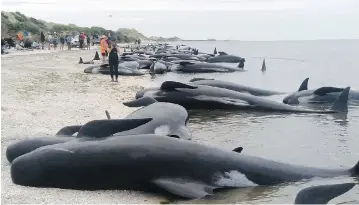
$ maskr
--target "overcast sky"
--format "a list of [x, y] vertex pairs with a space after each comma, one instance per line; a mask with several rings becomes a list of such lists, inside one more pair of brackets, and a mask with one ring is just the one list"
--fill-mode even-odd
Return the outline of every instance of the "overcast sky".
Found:
[[359, 39], [359, 0], [2, 0], [2, 10], [9, 11], [19, 11], [25, 15], [48, 21], [67, 24], [72, 23], [81, 26], [99, 26], [109, 29], [115, 30], [119, 28], [134, 28], [148, 36], [159, 36], [168, 37], [177, 36], [184, 39], [205, 39], [209, 38], [239, 40], [304, 40], [327, 39]]

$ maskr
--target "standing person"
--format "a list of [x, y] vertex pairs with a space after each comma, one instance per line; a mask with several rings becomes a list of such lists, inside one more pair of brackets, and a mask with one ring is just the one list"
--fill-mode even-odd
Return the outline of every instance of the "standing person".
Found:
[[60, 50], [63, 50], [64, 49], [65, 39], [64, 33], [61, 33], [60, 38]]
[[102, 61], [104, 65], [106, 62], [106, 56], [107, 56], [106, 54], [108, 46], [106, 40], [107, 37], [104, 35], [102, 35], [100, 41], [100, 52], [102, 56]]
[[58, 39], [59, 41], [58, 36], [56, 32], [54, 32], [53, 40], [54, 50], [58, 49], [57, 48], [58, 42]]
[[44, 48], [45, 40], [45, 36], [43, 32], [41, 30], [40, 38], [41, 42], [41, 46], [43, 50]]
[[87, 37], [86, 41], [87, 39], [87, 49], [90, 50], [90, 43], [91, 43], [89, 35], [86, 35]]
[[110, 69], [111, 81], [114, 82], [114, 74], [115, 76], [115, 82], [118, 82], [118, 70], [119, 60], [118, 53], [116, 45], [113, 45], [111, 51], [109, 53], [109, 65]]
[[72, 44], [72, 39], [71, 35], [68, 35], [66, 39], [68, 48], [68, 50], [71, 50]]
[[48, 43], [48, 50], [52, 49], [51, 48], [51, 44], [53, 43], [53, 37], [49, 31], [48, 33], [47, 39]]
[[82, 49], [83, 49], [85, 37], [84, 32], [81, 32], [80, 36], [79, 34], [79, 44], [81, 45], [79, 45], [81, 50]]

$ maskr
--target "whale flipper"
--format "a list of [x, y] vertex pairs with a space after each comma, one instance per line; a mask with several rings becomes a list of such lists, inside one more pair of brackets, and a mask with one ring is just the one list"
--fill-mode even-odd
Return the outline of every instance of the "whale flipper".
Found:
[[149, 122], [153, 119], [151, 118], [144, 118], [142, 119], [127, 119], [95, 120], [91, 121], [83, 125], [79, 131], [77, 137], [88, 137], [101, 138], [110, 136], [116, 133], [133, 129]]
[[212, 186], [199, 182], [189, 180], [175, 179], [160, 179], [162, 178], [154, 180], [152, 182], [159, 187], [160, 187], [173, 194], [184, 198], [195, 199], [204, 197], [208, 195], [213, 195], [213, 189], [218, 188], [213, 186]]
[[77, 132], [79, 132], [80, 128], [81, 130], [82, 125], [75, 125], [71, 126], [66, 126], [59, 130], [56, 134], [57, 135], [67, 136], [71, 136]]
[[351, 189], [355, 186], [355, 183], [344, 183], [342, 184], [336, 184], [328, 185], [314, 186], [306, 188], [300, 191], [297, 195], [295, 200], [295, 204], [326, 204], [331, 200], [345, 193]]
[[299, 88], [298, 91], [308, 90], [308, 84], [309, 78], [306, 78], [302, 83]]
[[346, 87], [341, 93], [340, 95], [334, 103], [331, 109], [332, 110], [340, 112], [348, 112], [348, 99], [349, 95], [350, 87]]
[[198, 87], [193, 86], [178, 82], [174, 81], [166, 81], [163, 83], [162, 84], [160, 88], [162, 90], [169, 91], [173, 91], [177, 88], [195, 89]]
[[123, 104], [128, 107], [136, 107], [147, 106], [156, 102], [157, 102], [154, 98], [146, 96], [142, 97], [132, 101], [124, 102]]
[[214, 80], [214, 79], [200, 78], [194, 78], [192, 79], [188, 82], [193, 82], [203, 80]]
[[239, 153], [241, 153], [243, 149], [243, 147], [238, 147], [232, 150], [233, 151]]

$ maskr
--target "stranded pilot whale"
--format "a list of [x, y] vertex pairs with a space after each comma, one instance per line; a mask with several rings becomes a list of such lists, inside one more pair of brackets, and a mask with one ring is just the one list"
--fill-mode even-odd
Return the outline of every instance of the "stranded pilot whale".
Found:
[[175, 64], [171, 66], [171, 71], [181, 72], [186, 73], [205, 73], [224, 72], [241, 72], [245, 71], [241, 63], [236, 67], [228, 66], [214, 63], [200, 62], [194, 61], [196, 62], [186, 61], [180, 61], [179, 64]]
[[[6, 151], [6, 155], [9, 162], [13, 161], [17, 157], [32, 151], [43, 146], [54, 144], [64, 143], [73, 140], [86, 140], [90, 138], [103, 138], [111, 136], [113, 137], [125, 135], [148, 134], [154, 134], [190, 140], [192, 135], [186, 124], [187, 125], [189, 117], [186, 109], [179, 105], [170, 103], [157, 102], [154, 98], [146, 97], [142, 99], [141, 104], [146, 107], [138, 109], [122, 119], [94, 120], [82, 125], [67, 126], [59, 130], [55, 137], [39, 137], [22, 140], [8, 146]], [[61, 137], [64, 136], [71, 136], [77, 132], [76, 138], [70, 137]]]
[[189, 81], [192, 82], [194, 84], [202, 85], [206, 85], [214, 87], [222, 88], [239, 92], [249, 93], [249, 94], [257, 96], [268, 96], [275, 95], [284, 94], [284, 92], [280, 92], [251, 87], [233, 83], [224, 81], [211, 79], [199, 78], [194, 78]]
[[302, 166], [284, 163], [222, 149], [186, 140], [154, 135], [135, 135], [131, 136], [113, 137], [107, 139], [81, 142], [73, 142], [44, 146], [13, 160], [10, 173], [13, 183], [25, 186], [88, 190], [111, 189], [119, 189], [152, 190], [159, 188], [178, 196], [188, 198], [199, 198], [212, 194], [214, 189], [262, 185], [274, 185], [286, 182], [294, 182], [315, 177], [357, 176], [359, 172], [359, 162], [352, 168], [327, 169]]
[[[196, 85], [189, 83], [187, 84], [174, 81], [165, 81], [159, 89], [154, 88], [150, 88], [142, 92], [138, 95], [149, 96], [161, 102], [168, 102], [181, 105], [187, 109], [236, 109], [255, 110], [275, 112], [304, 113], [328, 113], [347, 112], [347, 100], [350, 87], [347, 87], [341, 94], [330, 110], [313, 110], [287, 105], [282, 103], [245, 93], [242, 93], [226, 89], [203, 85]], [[136, 103], [141, 99], [139, 98], [125, 104], [130, 107], [136, 107], [140, 105], [140, 103]]]
[[[118, 122], [110, 121], [112, 122], [102, 123], [98, 121], [91, 121], [85, 124], [86, 126], [82, 125], [72, 126], [67, 126], [61, 129], [55, 136], [39, 137], [35, 137], [21, 140], [12, 144], [7, 147], [6, 152], [6, 156], [9, 162], [11, 162], [16, 158], [22, 155], [30, 152], [40, 147], [55, 144], [65, 143], [73, 140], [77, 138], [71, 137], [62, 137], [65, 136], [72, 136], [66, 134], [72, 133], [73, 135], [74, 131], [72, 128], [76, 128], [76, 132], [78, 132], [77, 137], [82, 137], [86, 135], [86, 137], [97, 137], [101, 134], [103, 136], [108, 136], [109, 129], [113, 133], [124, 131], [128, 130], [133, 129], [147, 123], [153, 119], [149, 118], [144, 118], [142, 119], [130, 119], [118, 120]], [[92, 124], [96, 124], [96, 129], [93, 128]]]
[[[288, 104], [299, 104], [304, 101], [308, 102], [309, 103], [319, 103], [332, 102], [336, 100], [336, 99], [345, 88], [331, 87], [322, 87], [315, 89], [308, 90], [308, 84], [309, 78], [306, 78], [302, 83], [299, 88], [297, 92], [295, 92], [287, 96], [283, 99], [283, 103]], [[348, 95], [348, 100], [351, 101], [359, 101], [359, 91], [350, 90], [350, 91]]]

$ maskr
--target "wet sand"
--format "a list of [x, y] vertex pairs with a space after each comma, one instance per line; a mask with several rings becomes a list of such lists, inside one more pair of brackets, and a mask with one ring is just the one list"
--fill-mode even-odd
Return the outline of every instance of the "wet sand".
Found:
[[106, 119], [105, 110], [108, 110], [112, 118], [124, 117], [135, 109], [124, 106], [121, 102], [134, 98], [135, 92], [145, 85], [148, 75], [137, 77], [129, 77], [119, 76], [119, 83], [110, 82], [110, 76], [98, 74], [86, 74], [82, 71], [89, 65], [78, 64], [80, 56], [85, 60], [92, 60], [96, 50], [80, 50], [53, 52], [44, 51], [40, 52], [29, 52], [16, 55], [2, 57], [2, 100], [1, 110], [2, 118], [1, 136], [2, 176], [2, 204], [29, 203], [33, 204], [44, 203], [48, 204], [59, 203], [63, 204], [72, 203], [85, 203], [89, 204], [110, 203], [158, 203], [158, 198], [151, 200], [148, 195], [125, 191], [85, 191], [24, 187], [13, 184], [10, 175], [10, 165], [5, 156], [6, 146], [20, 139], [49, 135], [53, 135], [64, 126], [78, 124], [82, 124], [95, 119]]

